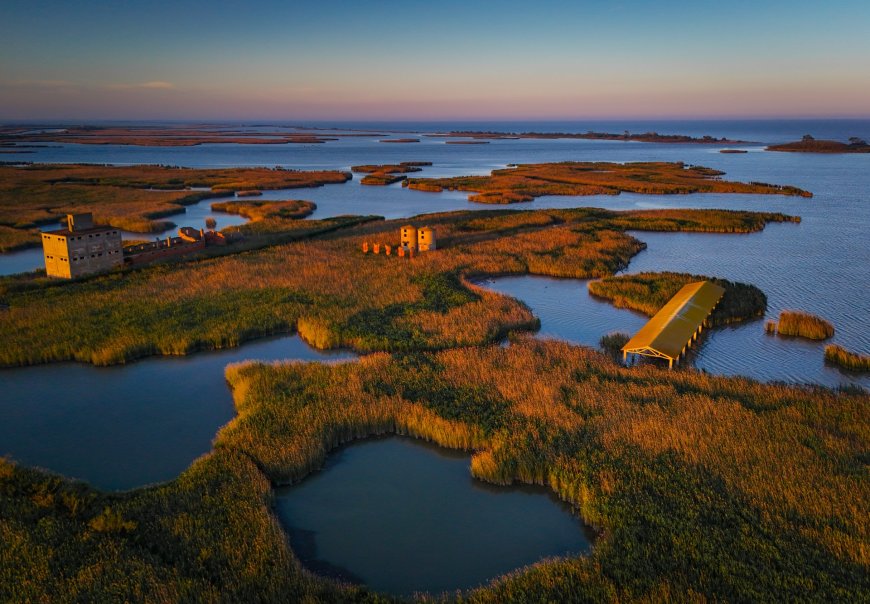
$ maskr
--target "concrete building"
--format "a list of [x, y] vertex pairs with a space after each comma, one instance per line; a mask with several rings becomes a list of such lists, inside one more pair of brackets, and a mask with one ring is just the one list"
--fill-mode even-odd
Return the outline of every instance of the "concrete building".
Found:
[[94, 226], [92, 213], [67, 215], [67, 228], [42, 233], [42, 241], [47, 275], [68, 279], [107, 271], [124, 263], [124, 257], [120, 230], [109, 226]]
[[436, 242], [435, 233], [433, 229], [427, 226], [425, 226], [417, 230], [417, 248], [420, 252], [433, 251], [436, 249]]
[[418, 240], [418, 231], [414, 226], [410, 225], [402, 226], [400, 233], [401, 237], [400, 246], [409, 249], [416, 249]]

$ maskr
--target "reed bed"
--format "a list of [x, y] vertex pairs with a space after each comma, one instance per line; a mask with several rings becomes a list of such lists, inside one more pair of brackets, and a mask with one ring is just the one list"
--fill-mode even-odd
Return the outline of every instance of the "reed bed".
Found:
[[870, 355], [865, 355], [853, 352], [839, 345], [832, 344], [825, 347], [824, 355], [825, 361], [831, 363], [848, 370], [860, 372], [870, 372]]
[[[32, 164], [27, 166], [0, 166], [0, 225], [16, 229], [27, 229], [39, 224], [56, 222], [67, 213], [92, 212], [97, 222], [136, 232], [154, 232], [171, 228], [172, 222], [156, 220], [185, 211], [183, 207], [209, 198], [230, 194], [234, 191], [312, 187], [345, 182], [351, 178], [351, 174], [338, 171], [317, 171], [307, 172], [262, 168], [195, 169], [151, 165], [125, 166]], [[191, 187], [211, 189], [206, 191], [193, 191]], [[0, 230], [0, 246], [5, 238]]]
[[619, 361], [622, 354], [622, 349], [630, 339], [630, 335], [622, 332], [616, 332], [602, 336], [599, 342], [599, 346], [603, 352], [615, 361]]
[[407, 173], [418, 172], [422, 170], [422, 166], [429, 166], [432, 162], [402, 162], [398, 164], [382, 164], [362, 165], [352, 166], [352, 171], [366, 174], [360, 182], [364, 185], [384, 186], [405, 180]]
[[256, 201], [246, 200], [244, 201], [235, 201], [217, 202], [210, 204], [213, 210], [242, 216], [254, 220], [281, 219], [298, 219], [306, 217], [316, 210], [316, 203], [304, 200], [266, 201]]
[[[459, 348], [437, 352], [377, 353], [352, 363], [243, 363], [226, 369], [239, 415], [216, 435], [214, 450], [169, 484], [114, 495], [0, 461], [0, 600], [132, 600], [385, 601], [361, 587], [341, 586], [302, 571], [270, 509], [270, 485], [298, 481], [321, 468], [330, 451], [353, 440], [381, 434], [405, 434], [471, 453], [472, 475], [492, 483], [526, 482], [547, 485], [601, 533], [589, 556], [548, 560], [510, 574], [460, 597], [469, 602], [546, 601], [644, 602], [685, 598], [701, 600], [779, 600], [864, 601], [869, 593], [870, 490], [862, 463], [870, 441], [867, 394], [771, 385], [690, 371], [666, 373], [654, 367], [623, 368], [593, 350], [531, 338], [515, 338], [511, 347]], [[453, 595], [433, 596], [430, 601], [451, 600]]]
[[[153, 266], [61, 284], [43, 280], [12, 278], [0, 281], [0, 297], [10, 307], [0, 315], [0, 327], [7, 336], [0, 354], [0, 365], [17, 365], [69, 359], [101, 364], [120, 363], [151, 354], [178, 355], [204, 349], [230, 347], [257, 336], [297, 331], [300, 319], [313, 321], [328, 333], [312, 340], [362, 351], [392, 351], [472, 345], [492, 342], [512, 329], [532, 329], [538, 324], [527, 308], [514, 300], [469, 289], [462, 279], [464, 275], [533, 274], [580, 278], [605, 277], [624, 267], [644, 245], [615, 226], [628, 222], [634, 230], [643, 228], [647, 220], [655, 230], [669, 220], [652, 213], [623, 214], [591, 209], [570, 211], [455, 213], [427, 216], [426, 221], [438, 230], [439, 250], [410, 259], [361, 254], [362, 241], [397, 241], [401, 221], [369, 223], [323, 236], [324, 232], [343, 226], [303, 220], [256, 221], [239, 228], [253, 248], [321, 233], [319, 240], [302, 240], [242, 253], [220, 247], [220, 257]], [[684, 230], [730, 228], [747, 223], [746, 213], [685, 212], [678, 226]], [[760, 215], [755, 226], [762, 229], [766, 215]]]
[[834, 326], [829, 322], [817, 316], [802, 311], [784, 310], [780, 313], [777, 330], [780, 335], [793, 336], [816, 340], [823, 340], [834, 336]]
[[637, 162], [624, 164], [603, 162], [561, 162], [563, 163], [523, 164], [511, 168], [492, 171], [491, 176], [467, 176], [444, 178], [408, 178], [402, 185], [420, 191], [458, 190], [474, 192], [467, 198], [472, 202], [505, 204], [529, 201], [545, 195], [616, 195], [622, 192], [650, 194], [729, 193], [774, 194], [811, 197], [811, 193], [792, 186], [783, 186], [764, 183], [744, 183], [721, 180], [722, 172], [699, 166], [688, 166], [680, 162]]

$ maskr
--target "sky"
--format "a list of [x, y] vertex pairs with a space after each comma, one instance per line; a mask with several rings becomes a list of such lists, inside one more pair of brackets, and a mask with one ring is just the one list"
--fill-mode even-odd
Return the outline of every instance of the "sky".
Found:
[[866, 0], [715, 1], [529, 1], [419, 0], [354, 2], [333, 0], [227, 1], [165, 0], [1, 0], [0, 5], [0, 120], [130, 119], [181, 120], [376, 120], [815, 117], [870, 117], [870, 3]]

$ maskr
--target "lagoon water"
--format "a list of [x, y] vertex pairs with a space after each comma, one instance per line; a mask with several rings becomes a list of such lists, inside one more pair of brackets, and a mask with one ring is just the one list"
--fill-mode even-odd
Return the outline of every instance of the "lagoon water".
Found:
[[[870, 354], [870, 155], [819, 155], [764, 152], [764, 144], [796, 139], [808, 131], [820, 137], [870, 136], [870, 121], [723, 122], [673, 122], [630, 124], [346, 124], [346, 128], [446, 130], [456, 128], [483, 130], [619, 131], [623, 129], [720, 136], [750, 140], [747, 154], [719, 154], [719, 145], [657, 144], [575, 140], [497, 140], [485, 145], [446, 145], [442, 139], [422, 137], [416, 144], [381, 144], [378, 137], [355, 137], [313, 145], [208, 145], [164, 148], [108, 145], [53, 145], [34, 149], [20, 160], [40, 162], [152, 163], [201, 167], [260, 165], [305, 169], [347, 169], [356, 164], [432, 160], [419, 176], [483, 174], [511, 163], [574, 160], [633, 161], [681, 161], [722, 169], [730, 179], [791, 184], [813, 191], [813, 199], [777, 196], [730, 195], [546, 197], [510, 207], [520, 209], [596, 206], [612, 209], [677, 208], [722, 208], [777, 211], [802, 216], [801, 224], [772, 224], [755, 234], [633, 233], [649, 247], [633, 258], [626, 272], [670, 270], [717, 276], [758, 285], [769, 297], [768, 318], [775, 318], [781, 309], [803, 309], [820, 315], [836, 324], [835, 342], [860, 353]], [[216, 428], [229, 419], [232, 410], [222, 378], [222, 364], [242, 358], [262, 358], [258, 342], [231, 352], [149, 360], [105, 370], [71, 363], [2, 371], [0, 454], [88, 480], [107, 488], [124, 488], [171, 477], [207, 448]], [[870, 378], [823, 365], [823, 343], [764, 336], [761, 321], [711, 331], [690, 359], [697, 367], [716, 373], [747, 375], [762, 380], [870, 387]], [[633, 333], [645, 318], [590, 298], [583, 282], [523, 277], [497, 280], [493, 287], [527, 302], [542, 319], [542, 334], [594, 346], [603, 334], [616, 330]], [[487, 210], [493, 207], [469, 203], [462, 192], [426, 193], [400, 187], [361, 187], [358, 177], [346, 184], [265, 193], [263, 199], [304, 198], [318, 203], [314, 219], [344, 214], [377, 214], [392, 218], [455, 209]], [[211, 212], [208, 199], [171, 218], [180, 225], [201, 226], [206, 216], [215, 215], [221, 228], [244, 221], [241, 217]], [[40, 249], [0, 255], [0, 272], [34, 269], [41, 264]], [[153, 423], [140, 431], [142, 444], [117, 426]], [[176, 427], [159, 444], [148, 441], [162, 424]], [[128, 464], [114, 452], [126, 444], [133, 453]], [[198, 377], [201, 363], [210, 364], [214, 380]], [[115, 448], [94, 445], [101, 440], [117, 442]], [[274, 353], [264, 358], [284, 358], [298, 353]]]
[[[153, 163], [195, 167], [280, 166], [298, 169], [348, 169], [354, 164], [432, 161], [418, 176], [482, 175], [511, 163], [567, 161], [681, 161], [721, 169], [729, 179], [790, 184], [813, 191], [815, 198], [745, 195], [544, 197], [512, 209], [599, 207], [612, 209], [717, 208], [775, 211], [802, 216], [801, 224], [771, 224], [761, 233], [738, 235], [667, 233], [632, 233], [649, 246], [631, 261], [625, 272], [673, 270], [716, 276], [757, 285], [769, 296], [768, 319], [787, 308], [807, 310], [831, 320], [837, 328], [833, 341], [861, 353], [870, 354], [870, 155], [811, 155], [763, 152], [766, 143], [794, 140], [809, 132], [820, 138], [870, 137], [870, 121], [835, 121], [602, 123], [346, 124], [342, 127], [399, 130], [623, 131], [725, 136], [751, 141], [748, 154], [720, 155], [718, 146], [570, 140], [502, 140], [483, 145], [446, 145], [442, 139], [424, 138], [417, 144], [379, 144], [379, 137], [349, 138], [316, 145], [209, 145], [167, 148], [102, 145], [53, 145], [13, 158], [37, 162]], [[590, 543], [578, 519], [539, 490], [493, 488], [470, 478], [467, 457], [393, 437], [354, 445], [330, 455], [325, 470], [278, 494], [277, 511], [300, 558], [314, 570], [399, 594], [467, 588], [545, 556], [587, 552]], [[342, 360], [354, 355], [313, 351], [295, 336], [253, 341], [237, 349], [170, 358], [151, 358], [108, 369], [70, 362], [0, 371], [0, 455], [81, 479], [103, 489], [120, 490], [171, 479], [209, 449], [216, 431], [234, 416], [231, 397], [223, 378], [225, 364], [246, 359]], [[870, 386], [870, 379], [823, 365], [823, 343], [765, 336], [761, 320], [710, 331], [688, 359], [704, 371], [799, 383]], [[542, 320], [541, 335], [597, 347], [600, 336], [613, 331], [635, 332], [647, 318], [588, 296], [585, 281], [525, 276], [486, 280], [482, 284], [525, 301]], [[357, 177], [352, 183], [265, 193], [261, 199], [309, 199], [318, 205], [314, 219], [346, 214], [376, 214], [392, 219], [446, 210], [489, 210], [493, 207], [469, 203], [461, 192], [428, 193], [393, 187], [362, 187]], [[211, 212], [208, 199], [169, 220], [197, 228], [212, 214], [223, 228], [244, 219]], [[41, 267], [40, 249], [0, 255], [0, 275]]]
[[[685, 361], [697, 368], [715, 374], [746, 376], [763, 381], [785, 381], [793, 383], [818, 384], [833, 387], [848, 385], [870, 388], [870, 376], [841, 370], [823, 362], [823, 350], [826, 343], [794, 338], [771, 336], [764, 332], [764, 320], [759, 318], [735, 325], [720, 326], [708, 331], [689, 352]], [[589, 294], [586, 280], [562, 279], [526, 275], [478, 281], [480, 285], [523, 301], [542, 322], [538, 337], [564, 340], [577, 344], [598, 347], [601, 336], [620, 331], [630, 336], [646, 323], [649, 317], [634, 311], [617, 308], [605, 301]], [[665, 270], [689, 270], [676, 266]]]
[[267, 361], [293, 359], [312, 361], [345, 360], [356, 356], [347, 352], [322, 352], [311, 348], [297, 336], [282, 336], [257, 340], [234, 349], [200, 353], [183, 357], [152, 357], [126, 365], [99, 367], [81, 363], [64, 363], [0, 370], [0, 456], [8, 454], [16, 461], [87, 481], [104, 490], [122, 490], [175, 478], [196, 458], [209, 451], [216, 432], [235, 415], [232, 398], [224, 378], [226, 364], [251, 359]]
[[289, 535], [291, 546], [304, 565], [317, 573], [352, 582], [363, 583], [376, 590], [407, 596], [417, 591], [439, 592], [476, 587], [499, 575], [547, 557], [584, 554], [589, 550], [592, 534], [569, 509], [543, 488], [493, 486], [474, 479], [469, 472], [469, 456], [408, 438], [392, 437], [355, 443], [330, 454], [324, 469], [294, 486], [277, 490], [276, 512]]

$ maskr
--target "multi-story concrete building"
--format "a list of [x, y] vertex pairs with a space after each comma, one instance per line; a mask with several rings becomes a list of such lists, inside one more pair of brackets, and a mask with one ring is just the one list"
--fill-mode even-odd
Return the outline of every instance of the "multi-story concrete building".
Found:
[[418, 233], [416, 228], [412, 225], [407, 225], [400, 228], [400, 246], [409, 249], [416, 249], [417, 245]]
[[432, 228], [425, 226], [417, 230], [418, 240], [417, 247], [420, 252], [432, 251], [436, 250], [436, 239], [435, 232]]
[[43, 233], [42, 238], [46, 272], [49, 277], [72, 278], [107, 271], [124, 263], [122, 241], [120, 232], [117, 228], [106, 226], [94, 226], [91, 213], [83, 214], [67, 215], [67, 228]]

